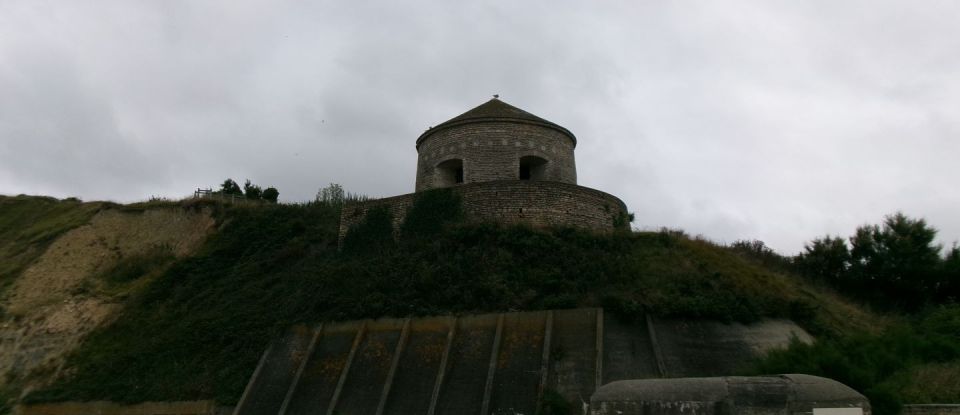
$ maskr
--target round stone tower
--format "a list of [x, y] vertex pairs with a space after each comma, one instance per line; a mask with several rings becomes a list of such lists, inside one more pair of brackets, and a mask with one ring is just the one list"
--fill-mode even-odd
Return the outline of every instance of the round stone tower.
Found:
[[341, 211], [340, 236], [341, 242], [350, 228], [364, 221], [368, 210], [373, 207], [386, 208], [393, 216], [396, 231], [409, 210], [425, 192], [432, 189], [447, 188], [459, 198], [465, 220], [523, 224], [539, 227], [563, 226], [605, 231], [629, 229], [631, 218], [624, 203], [613, 195], [578, 185], [574, 155], [576, 137], [567, 129], [503, 102], [496, 98], [429, 129], [416, 140], [418, 155], [415, 193], [354, 203]]
[[418, 162], [415, 191], [420, 191], [469, 183], [509, 180], [549, 181], [576, 184], [576, 171], [574, 155], [576, 137], [566, 129], [495, 98], [456, 117], [429, 129], [417, 139]]

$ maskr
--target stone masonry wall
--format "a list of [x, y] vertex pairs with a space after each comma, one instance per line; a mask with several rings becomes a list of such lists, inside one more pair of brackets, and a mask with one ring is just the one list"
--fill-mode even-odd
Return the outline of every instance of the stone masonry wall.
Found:
[[535, 156], [547, 160], [542, 180], [576, 184], [576, 169], [574, 155], [575, 143], [571, 137], [555, 129], [540, 125], [505, 121], [474, 122], [445, 128], [427, 136], [418, 146], [418, 160], [416, 184], [416, 192], [444, 186], [438, 179], [438, 164], [451, 159], [463, 160], [464, 184], [501, 180], [519, 180], [519, 159], [525, 156]]
[[[535, 226], [570, 226], [605, 231], [614, 230], [617, 219], [627, 214], [626, 205], [616, 197], [601, 191], [567, 183], [540, 181], [505, 180], [461, 185], [452, 188], [461, 198], [464, 212], [468, 220], [507, 223], [526, 223]], [[416, 193], [346, 205], [343, 209], [340, 226], [340, 236], [341, 240], [351, 226], [361, 222], [369, 209], [375, 206], [386, 206], [393, 215], [396, 230], [416, 198]]]

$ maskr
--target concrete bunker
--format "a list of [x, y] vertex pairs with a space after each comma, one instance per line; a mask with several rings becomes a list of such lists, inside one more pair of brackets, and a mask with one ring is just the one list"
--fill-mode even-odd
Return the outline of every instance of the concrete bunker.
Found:
[[435, 171], [437, 187], [447, 187], [464, 183], [464, 176], [463, 159], [450, 159], [437, 164]]
[[591, 397], [590, 403], [591, 415], [645, 415], [649, 414], [662, 415], [685, 414], [695, 415], [760, 414], [798, 414], [870, 415], [871, 409], [867, 398], [846, 385], [828, 378], [799, 374], [785, 374], [772, 376], [653, 379], [629, 380], [613, 382], [600, 387]]
[[536, 156], [529, 155], [531, 156], [524, 156], [519, 159], [519, 180], [544, 180], [546, 176], [545, 173], [548, 162], [546, 159]]

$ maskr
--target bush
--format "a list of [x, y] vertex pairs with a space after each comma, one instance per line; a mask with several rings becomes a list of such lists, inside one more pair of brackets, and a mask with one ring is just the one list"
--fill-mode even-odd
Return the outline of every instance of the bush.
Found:
[[344, 237], [343, 244], [343, 252], [360, 255], [381, 255], [392, 249], [396, 245], [394, 237], [393, 220], [393, 214], [383, 205], [372, 207], [368, 209], [362, 222], [354, 225], [350, 228]]
[[100, 277], [109, 282], [116, 283], [125, 283], [139, 278], [151, 272], [163, 271], [175, 258], [172, 248], [168, 245], [158, 245], [144, 252], [137, 254], [121, 258], [111, 267], [99, 273]]
[[912, 219], [899, 212], [886, 217], [882, 225], [865, 225], [857, 228], [855, 235], [849, 238], [850, 250], [842, 238], [829, 236], [814, 240], [805, 246], [805, 251], [794, 259], [798, 269], [806, 276], [829, 283], [845, 294], [868, 301], [878, 308], [916, 311], [931, 303], [942, 303], [951, 299], [950, 290], [960, 276], [946, 270], [950, 255], [945, 261], [938, 256], [942, 246], [932, 244], [937, 232], [922, 219]]
[[822, 238], [815, 239], [804, 246], [804, 252], [796, 257], [795, 263], [800, 271], [806, 275], [839, 287], [848, 283], [844, 279], [849, 268], [851, 259], [845, 240], [839, 237], [832, 237], [828, 235]]
[[418, 193], [400, 228], [400, 234], [403, 239], [410, 241], [430, 238], [438, 234], [448, 224], [462, 222], [464, 215], [460, 197], [449, 188], [424, 191]]
[[277, 203], [279, 193], [277, 189], [273, 187], [269, 187], [264, 189], [262, 193], [262, 198], [266, 201], [272, 203]]
[[228, 177], [221, 185], [221, 190], [219, 191], [225, 195], [236, 195], [241, 196], [243, 195], [243, 191], [237, 183]]
[[260, 186], [252, 184], [248, 178], [244, 185], [244, 193], [245, 197], [249, 200], [260, 200], [262, 191]]
[[[903, 390], [907, 386], [904, 381], [911, 372], [922, 366], [934, 363], [957, 362], [960, 358], [960, 306], [939, 308], [913, 320], [908, 324], [896, 325], [878, 334], [855, 334], [837, 338], [822, 338], [811, 346], [794, 340], [788, 349], [773, 351], [755, 366], [753, 374], [802, 373], [828, 377], [839, 381], [865, 394], [872, 402], [874, 413], [881, 415], [898, 413], [900, 406], [904, 401]], [[951, 402], [957, 401], [960, 396], [941, 396]]]

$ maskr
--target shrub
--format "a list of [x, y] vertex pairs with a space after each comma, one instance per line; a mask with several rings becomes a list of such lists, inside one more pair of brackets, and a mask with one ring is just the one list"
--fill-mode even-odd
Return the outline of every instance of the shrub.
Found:
[[257, 200], [261, 199], [261, 195], [262, 191], [260, 186], [252, 184], [248, 178], [244, 185], [244, 193], [245, 197], [249, 200]]
[[395, 245], [393, 226], [393, 214], [383, 205], [369, 208], [362, 222], [354, 225], [350, 228], [344, 237], [343, 244], [343, 252], [361, 255], [379, 255], [391, 250]]
[[[836, 338], [822, 338], [811, 346], [794, 340], [788, 349], [772, 351], [754, 367], [753, 373], [764, 374], [787, 373], [803, 373], [833, 378], [865, 394], [872, 402], [874, 413], [879, 415], [896, 414], [903, 402], [904, 381], [909, 373], [920, 367], [933, 363], [956, 362], [960, 357], [960, 306], [938, 308], [907, 324], [896, 325], [878, 334], [854, 334]], [[947, 396], [947, 400], [956, 401], [960, 396]]]
[[161, 271], [175, 259], [172, 248], [168, 245], [158, 245], [141, 253], [121, 258], [111, 267], [105, 270], [100, 273], [101, 278], [109, 282], [116, 283], [123, 283], [131, 281], [141, 277], [151, 272]]
[[449, 188], [430, 190], [418, 193], [401, 226], [400, 233], [405, 240], [420, 240], [436, 236], [448, 224], [462, 222], [464, 215], [460, 197]]
[[267, 201], [271, 203], [277, 203], [279, 193], [277, 189], [273, 187], [269, 187], [263, 190], [262, 195], [263, 200]]
[[220, 192], [226, 195], [236, 195], [240, 196], [243, 195], [243, 191], [240, 187], [234, 180], [228, 178], [221, 184], [221, 188]]

